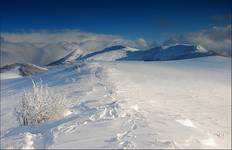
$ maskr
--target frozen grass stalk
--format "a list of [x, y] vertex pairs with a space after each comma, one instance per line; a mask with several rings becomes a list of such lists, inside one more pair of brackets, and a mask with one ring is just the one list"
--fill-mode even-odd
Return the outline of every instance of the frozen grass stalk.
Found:
[[29, 125], [42, 123], [47, 121], [50, 120], [56, 119], [63, 116], [63, 114], [66, 108], [66, 100], [64, 95], [58, 93], [54, 93], [48, 86], [42, 84], [42, 81], [38, 82], [34, 82], [32, 79], [33, 86], [31, 90], [24, 91], [21, 100], [19, 104], [15, 109], [17, 120], [19, 121], [20, 125]]

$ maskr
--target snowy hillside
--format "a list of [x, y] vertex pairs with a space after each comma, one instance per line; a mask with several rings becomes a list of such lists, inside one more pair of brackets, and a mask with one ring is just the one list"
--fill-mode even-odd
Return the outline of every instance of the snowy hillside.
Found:
[[57, 60], [48, 64], [48, 66], [58, 65], [67, 63], [71, 63], [76, 61], [82, 56], [84, 52], [82, 51], [83, 50], [77, 49], [73, 51], [64, 57]]
[[73, 51], [64, 57], [60, 59], [50, 63], [49, 66], [56, 65], [58, 65], [72, 62], [79, 61], [89, 61], [87, 60], [96, 61], [113, 61], [126, 57], [128, 52], [138, 51], [138, 49], [127, 47], [120, 45], [114, 45], [116, 46], [109, 47], [102, 50], [98, 50], [93, 52], [89, 52], [84, 50], [77, 49]]
[[25, 76], [29, 76], [34, 74], [43, 72], [47, 71], [47, 69], [42, 67], [37, 66], [32, 64], [16, 63], [15, 64], [7, 65], [1, 68], [0, 67], [0, 71], [1, 79], [7, 79], [20, 77]]
[[[65, 149], [72, 148], [97, 148], [101, 149], [124, 148], [210, 148], [230, 148], [231, 146], [231, 76], [231, 58], [213, 56], [193, 59], [170, 61], [155, 61], [151, 62], [137, 61], [115, 61], [111, 62], [101, 61], [91, 61], [77, 62], [55, 66], [50, 66], [48, 71], [28, 77], [12, 79], [1, 79], [1, 149], [10, 148], [16, 149], [21, 148], [61, 148]], [[69, 115], [37, 125], [24, 126], [20, 126], [15, 116], [14, 109], [18, 104], [24, 89], [27, 90], [32, 88], [31, 78], [37, 81], [41, 80], [56, 92], [66, 95], [68, 101]], [[119, 50], [121, 55], [115, 54], [118, 50], [111, 49], [83, 56], [82, 59], [90, 59], [99, 60], [107, 58], [112, 60], [124, 57], [124, 50]], [[162, 52], [160, 54], [155, 56], [162, 56]], [[185, 52], [184, 48], [181, 52]]]
[[80, 60], [87, 60], [104, 61], [113, 61], [117, 60], [126, 56], [128, 52], [138, 51], [139, 50], [134, 48], [128, 47], [126, 47], [121, 45], [118, 45], [110, 47], [103, 49], [104, 50], [94, 52], [86, 55], [80, 58]]
[[[38, 43], [34, 44], [26, 43], [20, 43], [4, 42], [1, 46], [1, 67], [14, 63], [30, 63], [41, 66], [50, 65], [54, 65], [67, 62], [78, 60], [100, 60], [104, 61], [125, 60], [143, 60], [147, 61], [156, 60], [172, 60], [193, 58], [206, 56], [219, 55], [213, 51], [204, 49], [204, 48], [198, 45], [182, 44], [174, 45], [167, 47], [161, 46], [146, 50], [143, 50], [121, 45], [116, 45], [108, 47], [101, 49], [90, 50], [82, 48], [80, 44], [76, 43], [60, 42], [56, 43], [42, 44]], [[27, 53], [27, 57], [23, 56]]]
[[60, 59], [50, 63], [49, 65], [54, 65], [67, 63], [77, 61], [79, 60], [84, 61], [89, 61], [87, 60], [96, 61], [106, 61], [127, 60], [139, 60], [148, 61], [165, 60], [169, 60], [188, 59], [193, 58], [210, 56], [217, 55], [215, 52], [207, 50], [202, 47], [198, 45], [184, 44], [177, 44], [179, 45], [175, 45], [167, 47], [161, 46], [162, 47], [157, 47], [147, 50], [141, 50], [133, 48], [120, 45], [116, 45], [111, 47], [108, 47], [102, 50], [97, 50], [93, 52], [77, 49], [73, 51], [64, 57]]

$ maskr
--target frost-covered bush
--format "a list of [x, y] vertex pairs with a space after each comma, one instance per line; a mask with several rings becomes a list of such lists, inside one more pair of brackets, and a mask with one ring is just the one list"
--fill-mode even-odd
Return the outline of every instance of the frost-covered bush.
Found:
[[32, 81], [33, 85], [32, 89], [24, 92], [22, 96], [21, 100], [18, 106], [15, 110], [17, 119], [21, 125], [26, 125], [37, 124], [42, 123], [46, 121], [51, 120], [58, 118], [62, 116], [66, 108], [66, 103], [65, 96], [58, 93], [54, 93], [50, 88], [45, 85], [42, 84], [42, 82], [36, 82]]

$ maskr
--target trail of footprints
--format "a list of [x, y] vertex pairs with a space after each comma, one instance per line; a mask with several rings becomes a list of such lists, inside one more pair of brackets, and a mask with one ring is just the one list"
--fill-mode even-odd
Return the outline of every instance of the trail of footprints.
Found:
[[[138, 106], [134, 105], [131, 109], [135, 109], [135, 113], [131, 113], [131, 111], [125, 110], [119, 105], [121, 105], [117, 100], [117, 96], [112, 86], [108, 83], [102, 80], [104, 78], [104, 74], [102, 66], [98, 66], [98, 64], [94, 63], [90, 70], [92, 71], [88, 74], [90, 77], [90, 82], [88, 82], [88, 86], [90, 86], [90, 91], [83, 91], [83, 94], [79, 92], [84, 100], [80, 102], [74, 108], [78, 113], [73, 115], [81, 116], [77, 119], [60, 125], [52, 129], [52, 137], [48, 137], [52, 139], [62, 134], [69, 134], [77, 131], [78, 127], [84, 125], [95, 122], [112, 120], [114, 119], [127, 117], [124, 122], [125, 129], [121, 133], [117, 133], [110, 141], [118, 144], [122, 148], [137, 148], [134, 141], [136, 138], [135, 130], [139, 128], [140, 126], [144, 125], [146, 121], [138, 110]], [[86, 101], [92, 101], [92, 97], [96, 95], [100, 96], [106, 100], [102, 105], [90, 107]], [[32, 135], [26, 135], [25, 138], [27, 142], [25, 145], [25, 148], [33, 148], [35, 144], [34, 142], [35, 137]], [[132, 87], [136, 86], [131, 83], [130, 86]], [[75, 90], [70, 92], [75, 93]], [[46, 148], [50, 145], [46, 145], [45, 148]], [[44, 138], [46, 141], [46, 137], [41, 137]], [[78, 76], [78, 71], [77, 74]]]

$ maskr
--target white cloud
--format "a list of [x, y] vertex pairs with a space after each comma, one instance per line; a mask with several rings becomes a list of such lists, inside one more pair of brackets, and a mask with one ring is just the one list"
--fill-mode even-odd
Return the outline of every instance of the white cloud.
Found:
[[2, 33], [2, 37], [7, 41], [17, 43], [25, 42], [35, 44], [41, 44], [56, 43], [65, 41], [68, 42], [73, 42], [80, 45], [88, 50], [92, 50], [104, 48], [104, 47], [113, 45], [118, 44], [130, 45], [131, 46], [137, 48], [146, 48], [149, 46], [148, 45], [144, 39], [139, 39], [135, 41], [130, 40], [123, 38], [124, 37], [114, 35], [98, 34], [86, 32], [82, 32], [78, 30], [69, 30], [49, 31], [44, 30], [42, 31], [37, 31], [27, 32], [21, 33], [23, 32], [13, 33]]
[[231, 56], [231, 25], [227, 25], [229, 26], [221, 27], [215, 27], [205, 30], [203, 30], [199, 32], [190, 33], [186, 35], [183, 36], [183, 35], [173, 37], [164, 42], [165, 45], [176, 44], [189, 43], [198, 44], [209, 50], [213, 50], [214, 51], [222, 54]]
[[100, 34], [91, 33], [87, 32], [82, 32], [78, 30], [67, 30], [51, 31], [42, 30], [38, 31], [27, 32], [7, 33], [1, 33], [1, 66], [11, 63], [20, 62], [24, 63], [28, 62], [33, 63], [37, 65], [45, 65], [64, 56], [72, 50], [66, 47], [72, 47], [73, 44], [75, 48], [79, 48], [86, 51], [94, 51], [98, 50], [115, 45], [120, 45], [129, 46], [134, 48], [145, 49], [149, 47], [149, 45], [145, 40], [141, 38], [135, 41], [126, 39], [120, 36]]
[[138, 45], [141, 45], [143, 47], [148, 47], [148, 43], [142, 38], [140, 38], [134, 42]]

